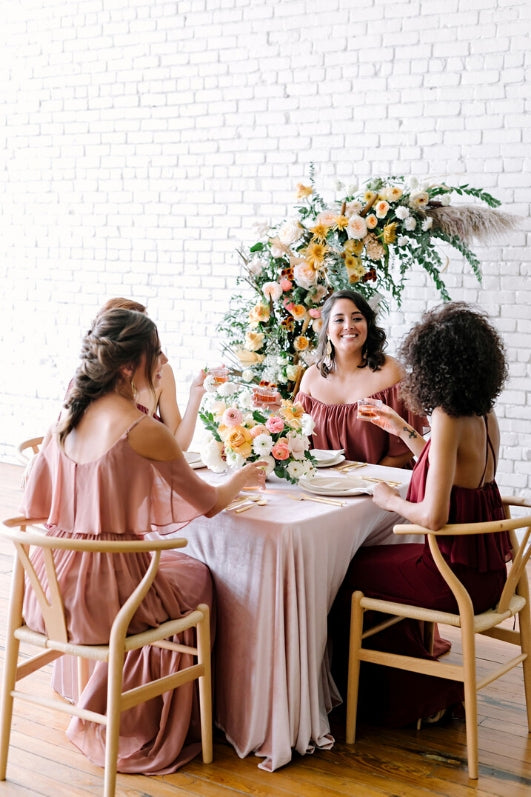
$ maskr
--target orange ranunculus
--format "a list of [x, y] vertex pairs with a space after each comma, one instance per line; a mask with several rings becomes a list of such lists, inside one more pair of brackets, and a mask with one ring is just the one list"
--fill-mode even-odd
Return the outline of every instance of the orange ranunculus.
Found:
[[295, 319], [299, 321], [304, 319], [308, 310], [303, 305], [290, 303], [288, 304], [290, 305], [285, 307], [291, 314]]
[[289, 445], [286, 438], [281, 438], [273, 447], [271, 451], [272, 456], [276, 459], [282, 461], [290, 458], [290, 452]]
[[234, 453], [239, 454], [243, 457], [246, 458], [252, 454], [252, 439], [250, 431], [241, 426], [231, 427], [229, 434], [225, 436], [224, 441], [227, 448], [231, 449]]
[[295, 350], [300, 352], [308, 349], [309, 345], [309, 340], [305, 335], [300, 335], [294, 339], [293, 344]]

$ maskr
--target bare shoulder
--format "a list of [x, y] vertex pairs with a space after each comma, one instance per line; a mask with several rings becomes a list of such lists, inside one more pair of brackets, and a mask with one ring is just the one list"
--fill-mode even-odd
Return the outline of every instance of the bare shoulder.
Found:
[[182, 457], [182, 452], [174, 437], [165, 425], [159, 421], [146, 415], [143, 420], [130, 430], [128, 437], [129, 443], [133, 449], [141, 456], [158, 461], [167, 461]]
[[384, 364], [381, 369], [381, 372], [386, 374], [391, 384], [400, 381], [404, 376], [404, 371], [398, 360], [393, 357], [386, 355]]
[[314, 363], [307, 368], [302, 377], [300, 384], [300, 391], [312, 396], [312, 390], [323, 378]]

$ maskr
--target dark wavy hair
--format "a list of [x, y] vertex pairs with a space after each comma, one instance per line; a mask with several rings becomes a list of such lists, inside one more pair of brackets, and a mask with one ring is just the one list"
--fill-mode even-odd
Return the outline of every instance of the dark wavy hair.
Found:
[[332, 350], [329, 356], [326, 351], [328, 340], [328, 329], [331, 312], [336, 302], [341, 299], [349, 299], [364, 317], [367, 323], [367, 339], [362, 350], [362, 362], [360, 368], [368, 366], [373, 371], [379, 370], [385, 361], [384, 350], [387, 344], [386, 335], [383, 329], [376, 324], [376, 314], [362, 295], [348, 289], [344, 289], [335, 292], [329, 296], [324, 304], [321, 312], [322, 324], [316, 349], [316, 366], [321, 374], [325, 378], [335, 370], [335, 351], [332, 343], [331, 346]]
[[455, 417], [476, 415], [481, 417], [491, 411], [508, 375], [504, 343], [500, 335], [482, 311], [464, 302], [451, 302], [437, 307], [425, 313], [420, 322], [411, 329], [400, 347], [399, 356], [406, 372], [402, 385], [402, 393], [410, 408], [420, 414], [430, 414], [436, 407], [440, 407], [449, 415]]
[[98, 315], [91, 328], [84, 337], [80, 356], [81, 362], [77, 369], [68, 392], [64, 407], [66, 411], [61, 418], [58, 428], [59, 440], [62, 445], [66, 437], [78, 424], [85, 410], [91, 402], [113, 390], [123, 377], [120, 371], [121, 366], [137, 368], [143, 355], [146, 354], [145, 367], [145, 376], [149, 388], [154, 392], [152, 374], [160, 349], [160, 343], [157, 329], [153, 321], [142, 312], [117, 308]]

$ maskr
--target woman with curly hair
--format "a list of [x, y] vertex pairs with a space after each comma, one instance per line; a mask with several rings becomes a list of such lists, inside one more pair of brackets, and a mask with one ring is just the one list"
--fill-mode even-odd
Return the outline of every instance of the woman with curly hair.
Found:
[[304, 373], [296, 399], [313, 418], [315, 425], [312, 442], [315, 449], [344, 449], [346, 459], [396, 467], [411, 467], [413, 456], [407, 444], [384, 429], [366, 424], [357, 419], [357, 400], [369, 397], [378, 399], [407, 419], [409, 424], [420, 433], [427, 427], [426, 419], [408, 411], [398, 391], [404, 373], [397, 360], [385, 354], [386, 338], [384, 330], [377, 326], [375, 312], [361, 295], [350, 290], [340, 290], [331, 295], [324, 304], [322, 311], [322, 326], [316, 351], [318, 360]]
[[[419, 458], [415, 466], [406, 499], [386, 484], [376, 485], [372, 499], [381, 507], [397, 513], [413, 523], [437, 530], [447, 523], [463, 523], [504, 519], [504, 510], [495, 477], [500, 438], [498, 425], [493, 406], [508, 376], [503, 342], [498, 333], [483, 313], [462, 302], [453, 302], [428, 311], [407, 336], [399, 351], [405, 370], [403, 390], [410, 409], [431, 415], [431, 436], [427, 444], [410, 425], [387, 407], [372, 422], [404, 440]], [[351, 594], [356, 589], [372, 597], [403, 602], [449, 612], [457, 611], [456, 599], [435, 565], [427, 541], [417, 544], [386, 545], [360, 549], [352, 561], [333, 608], [331, 624], [344, 632], [348, 622]], [[476, 613], [496, 606], [506, 579], [506, 563], [510, 558], [510, 542], [507, 534], [493, 535], [469, 535], [440, 538], [439, 544], [444, 557], [470, 594]], [[393, 724], [404, 724], [417, 718], [433, 715], [455, 702], [455, 689], [442, 680], [377, 667], [380, 693], [395, 694], [396, 705], [386, 707]], [[382, 649], [407, 651], [430, 658], [435, 658], [424, 648], [417, 624], [408, 621], [379, 635]], [[408, 702], [395, 693], [398, 687], [405, 694], [402, 682], [409, 677]], [[388, 692], [381, 686], [386, 678], [394, 678], [394, 686]]]

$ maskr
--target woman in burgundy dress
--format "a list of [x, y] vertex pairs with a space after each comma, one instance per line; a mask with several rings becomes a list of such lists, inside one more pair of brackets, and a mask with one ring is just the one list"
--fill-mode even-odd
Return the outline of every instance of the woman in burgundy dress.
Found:
[[[499, 440], [499, 429], [493, 407], [508, 374], [502, 340], [485, 315], [464, 303], [456, 302], [432, 309], [409, 333], [400, 349], [400, 356], [407, 375], [403, 384], [404, 397], [413, 411], [431, 415], [431, 439], [426, 443], [411, 426], [389, 408], [383, 408], [373, 423], [404, 440], [418, 458], [406, 499], [388, 485], [378, 484], [372, 499], [381, 507], [397, 513], [413, 523], [437, 530], [447, 523], [474, 522], [504, 518], [504, 510], [495, 477]], [[457, 611], [455, 598], [434, 564], [427, 541], [417, 544], [387, 545], [360, 549], [352, 561], [332, 611], [331, 625], [346, 635], [352, 591], [360, 590], [369, 596], [453, 612]], [[476, 613], [496, 605], [506, 580], [506, 562], [511, 558], [508, 534], [443, 537], [439, 542], [444, 558], [469, 591]], [[432, 715], [452, 704], [462, 688], [441, 679], [372, 667], [383, 694], [394, 695], [394, 704], [383, 707], [382, 714], [393, 724], [404, 724], [415, 719]], [[425, 647], [415, 621], [407, 621], [379, 635], [381, 648], [431, 657]], [[384, 685], [391, 679], [395, 682], [387, 692]], [[408, 678], [408, 689], [400, 686], [401, 680]]]
[[413, 456], [407, 444], [384, 429], [369, 425], [357, 419], [357, 399], [370, 397], [378, 399], [404, 417], [413, 428], [421, 434], [428, 428], [426, 419], [408, 410], [399, 393], [403, 372], [397, 360], [383, 353], [386, 343], [385, 332], [377, 325], [375, 312], [361, 295], [349, 290], [341, 290], [329, 297], [322, 309], [323, 322], [317, 349], [317, 362], [304, 373], [296, 399], [313, 418], [315, 426], [312, 438], [313, 447], [319, 449], [344, 449], [346, 459], [396, 467], [412, 467]]

